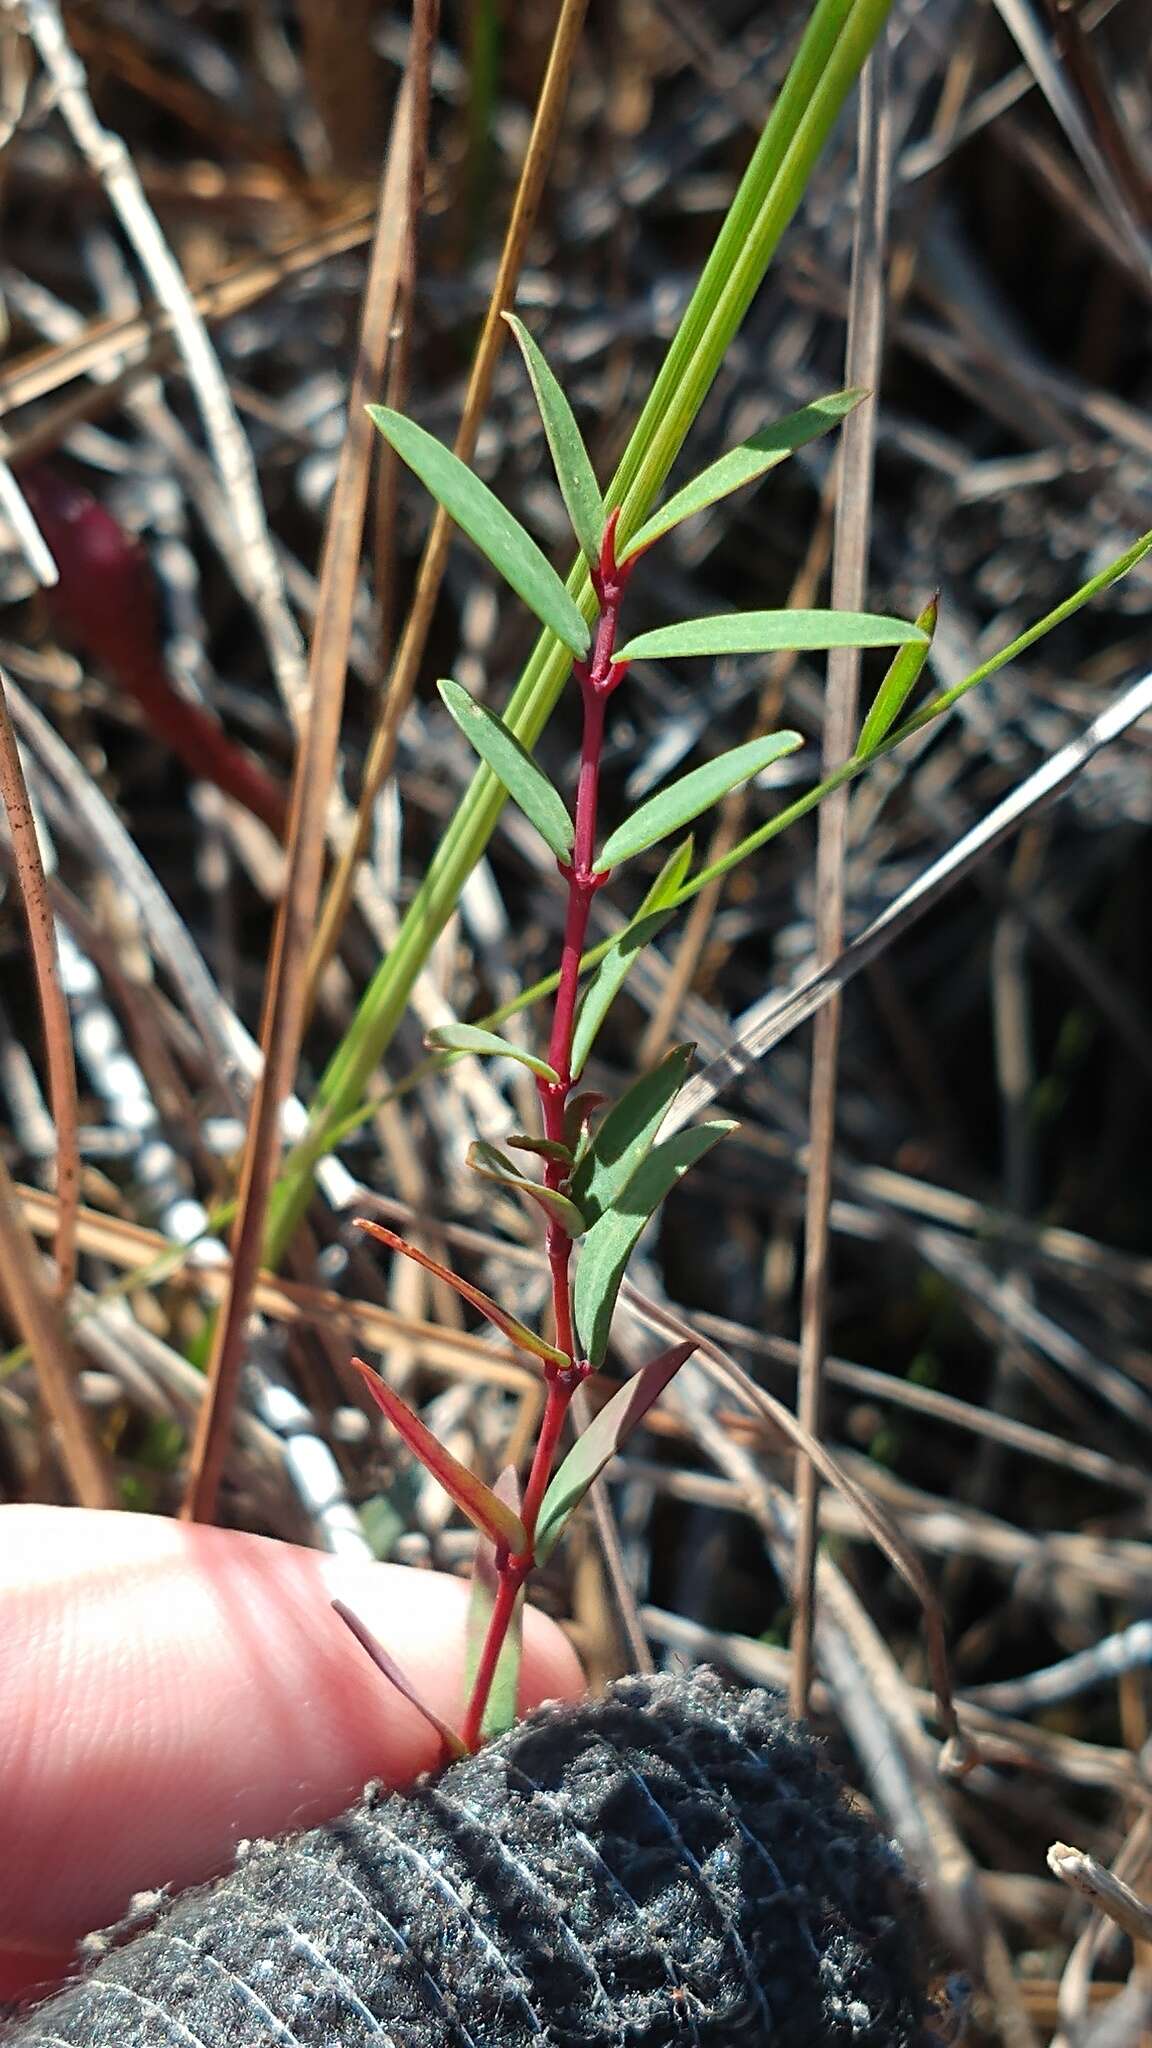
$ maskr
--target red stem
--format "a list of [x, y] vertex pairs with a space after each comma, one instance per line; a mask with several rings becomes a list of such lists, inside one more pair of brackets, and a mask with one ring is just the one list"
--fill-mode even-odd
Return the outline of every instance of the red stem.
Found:
[[[544, 1134], [551, 1141], [564, 1143], [566, 1106], [573, 1086], [571, 1055], [579, 988], [579, 973], [594, 894], [608, 880], [608, 872], [594, 869], [599, 784], [607, 701], [626, 673], [624, 664], [613, 661], [620, 609], [631, 567], [617, 566], [614, 545], [617, 514], [612, 513], [605, 529], [600, 563], [593, 576], [599, 611], [589, 659], [573, 663], [583, 702], [583, 728], [571, 864], [559, 863], [569, 892], [548, 1057], [559, 1081], [537, 1081]], [[541, 1507], [551, 1475], [573, 1392], [590, 1368], [577, 1357], [570, 1284], [571, 1236], [559, 1221], [549, 1220], [546, 1236], [557, 1347], [568, 1361], [565, 1367], [546, 1365], [547, 1399], [520, 1515], [529, 1541], [523, 1556], [497, 1555], [498, 1586], [466, 1714], [463, 1736], [468, 1748], [478, 1748], [486, 1707], [520, 1588], [534, 1566], [533, 1543]], [[559, 1190], [568, 1170], [562, 1159], [545, 1161], [545, 1184]]]

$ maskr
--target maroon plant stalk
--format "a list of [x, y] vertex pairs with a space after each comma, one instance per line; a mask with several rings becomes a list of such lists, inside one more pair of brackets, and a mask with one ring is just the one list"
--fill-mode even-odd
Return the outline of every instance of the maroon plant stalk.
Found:
[[[599, 563], [591, 575], [599, 610], [589, 658], [572, 664], [583, 702], [583, 729], [571, 863], [558, 863], [568, 886], [568, 901], [547, 1061], [559, 1079], [537, 1081], [545, 1139], [562, 1146], [566, 1143], [566, 1115], [573, 1086], [571, 1060], [580, 971], [593, 897], [609, 878], [609, 871], [594, 869], [599, 784], [607, 702], [626, 674], [626, 664], [613, 660], [622, 600], [637, 557], [620, 566], [615, 558], [616, 511], [605, 526]], [[534, 1565], [533, 1538], [573, 1394], [591, 1368], [579, 1356], [572, 1312], [570, 1269], [573, 1239], [562, 1222], [550, 1217], [546, 1231], [546, 1249], [551, 1275], [555, 1342], [567, 1363], [544, 1362], [547, 1398], [520, 1514], [528, 1539], [528, 1551], [516, 1557], [497, 1549], [497, 1588], [465, 1718], [462, 1738], [469, 1749], [478, 1748], [489, 1695], [520, 1592]], [[544, 1184], [559, 1191], [571, 1167], [561, 1156], [544, 1160]]]

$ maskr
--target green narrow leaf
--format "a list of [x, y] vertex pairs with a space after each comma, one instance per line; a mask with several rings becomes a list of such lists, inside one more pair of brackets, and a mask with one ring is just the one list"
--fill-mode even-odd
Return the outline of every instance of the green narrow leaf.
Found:
[[728, 791], [758, 774], [770, 764], [803, 746], [802, 735], [789, 731], [764, 736], [729, 751], [685, 775], [641, 804], [606, 841], [597, 858], [597, 869], [604, 870], [639, 853], [719, 801]]
[[690, 864], [694, 845], [691, 834], [669, 857], [645, 897], [633, 922], [620, 933], [598, 966], [588, 984], [577, 1011], [571, 1055], [572, 1078], [578, 1080], [607, 1013], [642, 948], [654, 938], [672, 916], [675, 906], [661, 907], [678, 892]]
[[341, 1599], [335, 1598], [329, 1603], [385, 1678], [437, 1733], [450, 1760], [468, 1754], [463, 1740], [422, 1697], [415, 1683], [399, 1662], [379, 1642], [359, 1617]]
[[[519, 1595], [501, 1651], [480, 1731], [485, 1740], [492, 1739], [514, 1725], [516, 1719], [522, 1646], [523, 1593]], [[466, 1629], [465, 1696], [471, 1695], [498, 1585], [495, 1548], [482, 1536], [478, 1536], [474, 1558]], [[518, 1516], [521, 1508], [521, 1492], [515, 1468], [507, 1467], [497, 1478], [493, 1491]]]
[[628, 542], [619, 559], [625, 561], [647, 547], [679, 523], [768, 472], [802, 446], [831, 430], [868, 395], [863, 389], [851, 389], [824, 397], [772, 424], [718, 459], [659, 508]]
[[467, 1165], [479, 1176], [499, 1183], [536, 1203], [574, 1238], [582, 1236], [587, 1226], [587, 1221], [576, 1204], [565, 1196], [518, 1172], [514, 1163], [487, 1141], [475, 1141], [470, 1145], [467, 1155]]
[[689, 1043], [672, 1047], [657, 1067], [633, 1083], [605, 1119], [570, 1181], [571, 1195], [591, 1227], [625, 1190], [651, 1148], [674, 1099], [685, 1080], [694, 1049]]
[[855, 751], [857, 759], [867, 759], [883, 741], [898, 718], [927, 661], [938, 619], [939, 592], [917, 617], [916, 624], [927, 636], [926, 644], [903, 647], [895, 656], [880, 686], [862, 727]]
[[896, 646], [924, 642], [926, 636], [917, 626], [885, 616], [862, 613], [799, 609], [795, 610], [731, 613], [687, 621], [639, 635], [614, 655], [615, 662], [643, 658], [670, 658], [855, 647]]
[[578, 657], [584, 656], [590, 644], [590, 629], [570, 593], [531, 537], [480, 479], [446, 447], [414, 422], [389, 408], [372, 404], [366, 409], [379, 431], [431, 493], [542, 622]]
[[355, 1218], [356, 1226], [389, 1248], [418, 1264], [444, 1282], [474, 1307], [518, 1348], [547, 1363], [566, 1368], [570, 1363], [565, 1354], [532, 1331], [480, 1289], [385, 1226], [364, 1218]]
[[598, 566], [605, 519], [603, 502], [586, 448], [567, 398], [537, 343], [517, 316], [507, 310], [502, 316], [513, 331], [524, 358], [546, 434], [560, 488], [576, 537], [591, 568]]
[[560, 1082], [556, 1071], [545, 1060], [481, 1027], [464, 1024], [449, 1024], [429, 1031], [425, 1037], [425, 1043], [431, 1051], [467, 1052], [479, 1056], [510, 1058], [527, 1067], [541, 1078], [554, 1083]]
[[472, 1524], [494, 1544], [503, 1545], [514, 1556], [523, 1555], [529, 1541], [520, 1518], [487, 1485], [452, 1455], [406, 1403], [359, 1357], [349, 1361], [358, 1372], [375, 1402], [426, 1470], [430, 1472]]
[[667, 1385], [697, 1347], [692, 1339], [673, 1345], [650, 1361], [613, 1395], [576, 1442], [551, 1481], [542, 1504], [533, 1545], [536, 1565], [546, 1564], [572, 1516], [589, 1489], [642, 1420]]
[[579, 1078], [606, 1015], [641, 951], [671, 919], [674, 911], [670, 908], [642, 917], [620, 934], [592, 976], [578, 1009], [572, 1044], [571, 1065], [573, 1080]]
[[607, 1346], [614, 1306], [629, 1258], [650, 1216], [686, 1171], [736, 1125], [730, 1121], [714, 1121], [680, 1131], [656, 1146], [633, 1176], [616, 1205], [600, 1217], [584, 1239], [575, 1281], [573, 1298], [576, 1322], [585, 1358], [595, 1367], [601, 1365]]
[[573, 843], [574, 828], [563, 799], [516, 737], [496, 714], [474, 700], [462, 685], [445, 678], [436, 685], [445, 706], [473, 749], [488, 765], [558, 859], [567, 859]]

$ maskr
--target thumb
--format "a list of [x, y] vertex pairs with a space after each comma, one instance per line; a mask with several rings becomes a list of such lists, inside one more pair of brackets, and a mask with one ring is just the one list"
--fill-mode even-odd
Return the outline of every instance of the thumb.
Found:
[[[370, 1777], [399, 1785], [438, 1761], [437, 1736], [380, 1676], [328, 1604], [334, 1596], [345, 1602], [410, 1673], [422, 1697], [450, 1722], [461, 1716], [467, 1586], [442, 1575], [348, 1561], [256, 1536], [147, 1516], [34, 1506], [0, 1506], [0, 1582], [6, 1652], [0, 1664], [0, 1809], [5, 1815], [6, 1854], [0, 1861], [0, 1995], [59, 1974], [79, 1936], [121, 1917], [134, 1891], [199, 1882], [227, 1864], [239, 1840], [317, 1824], [350, 1804]], [[553, 1623], [528, 1610], [520, 1704], [579, 1693], [582, 1681], [574, 1654]]]

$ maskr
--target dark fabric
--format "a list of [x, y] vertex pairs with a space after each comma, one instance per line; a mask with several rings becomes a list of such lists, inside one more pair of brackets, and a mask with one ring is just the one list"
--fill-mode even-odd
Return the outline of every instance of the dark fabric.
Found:
[[491, 1747], [405, 1795], [366, 1800], [335, 1823], [286, 1842], [256, 1844], [218, 1885], [175, 1902], [148, 1930], [113, 1950], [80, 1981], [2, 2036], [21, 2048], [531, 2048], [754, 2048], [912, 2048], [925, 2015], [918, 1906], [894, 1850], [848, 1802], [817, 1748], [763, 1692], [731, 1692], [705, 1672], [686, 1679], [625, 1679], [600, 1702], [540, 1712]]

